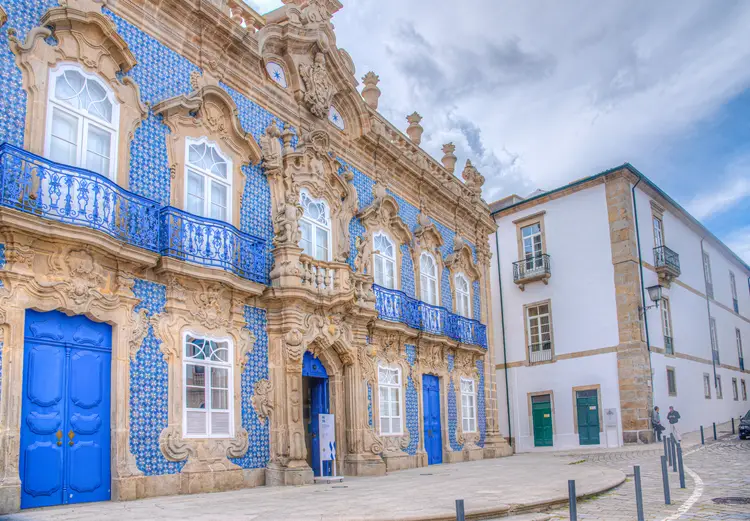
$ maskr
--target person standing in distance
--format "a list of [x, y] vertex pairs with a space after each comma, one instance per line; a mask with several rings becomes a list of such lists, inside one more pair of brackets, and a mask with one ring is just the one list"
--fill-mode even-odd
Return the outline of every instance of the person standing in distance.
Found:
[[681, 437], [677, 425], [680, 418], [679, 412], [674, 409], [673, 406], [669, 406], [669, 412], [667, 416], [670, 428], [670, 434], [674, 437], [677, 442], [681, 441]]
[[666, 429], [664, 427], [660, 421], [660, 416], [659, 407], [655, 405], [652, 415], [652, 425], [654, 430], [657, 437], [657, 441], [661, 441], [662, 436], [661, 435], [662, 431]]

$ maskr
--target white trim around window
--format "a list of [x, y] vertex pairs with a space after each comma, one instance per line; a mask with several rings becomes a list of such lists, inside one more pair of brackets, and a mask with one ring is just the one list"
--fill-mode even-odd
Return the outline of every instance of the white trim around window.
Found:
[[394, 436], [403, 434], [403, 422], [404, 418], [403, 409], [403, 396], [402, 375], [400, 367], [378, 366], [379, 417], [380, 434], [386, 436]]
[[187, 331], [182, 334], [182, 357], [183, 383], [182, 387], [183, 405], [183, 437], [188, 438], [232, 438], [234, 434], [233, 344], [230, 338], [213, 338]]
[[433, 255], [427, 252], [423, 252], [420, 257], [420, 297], [423, 302], [435, 306], [439, 305], [440, 301], [439, 293], [438, 272], [438, 266]]
[[186, 138], [185, 143], [185, 210], [195, 215], [206, 217], [226, 222], [231, 222], [232, 210], [232, 183], [233, 171], [231, 159], [223, 153], [217, 144], [204, 137], [199, 139]]
[[477, 431], [477, 407], [476, 384], [475, 380], [461, 377], [460, 381], [461, 401], [462, 427], [464, 433], [473, 433]]
[[98, 173], [112, 180], [116, 179], [118, 148], [118, 136], [120, 108], [114, 94], [105, 81], [93, 74], [88, 73], [76, 64], [64, 63], [50, 70], [46, 120], [44, 153], [46, 157], [58, 163], [87, 169]]
[[324, 199], [316, 199], [304, 188], [300, 193], [300, 204], [303, 209], [303, 215], [300, 221], [300, 229], [301, 233], [300, 246], [305, 254], [317, 260], [327, 262], [331, 261], [332, 239], [330, 207]]
[[378, 285], [390, 289], [398, 289], [398, 276], [396, 247], [396, 243], [383, 231], [378, 231], [373, 236], [373, 260], [374, 282]]
[[466, 318], [471, 318], [471, 285], [467, 276], [463, 273], [457, 273], [454, 280], [455, 284], [456, 312]]

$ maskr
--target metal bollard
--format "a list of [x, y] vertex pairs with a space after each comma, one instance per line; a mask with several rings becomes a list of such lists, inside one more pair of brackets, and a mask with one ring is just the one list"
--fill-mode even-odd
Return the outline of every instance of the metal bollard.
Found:
[[735, 433], [735, 421], [733, 417], [731, 419], [732, 431], [732, 435], [736, 434]]
[[464, 499], [457, 499], [456, 502], [456, 520], [459, 521], [465, 521]]
[[664, 436], [663, 439], [664, 451], [664, 455], [667, 456], [668, 454], [668, 445], [667, 436]]
[[671, 451], [672, 443], [672, 439], [671, 435], [670, 435], [667, 440], [667, 455], [666, 455], [668, 466], [671, 466], [672, 462], [672, 449]]
[[716, 423], [714, 421], [713, 426], [713, 436], [715, 442], [717, 439]]
[[681, 443], [677, 442], [677, 456], [679, 467], [679, 476], [680, 488], [682, 489], [686, 488], [685, 481], [685, 477], [683, 461], [683, 456], [682, 452]]
[[667, 458], [661, 455], [661, 463], [663, 483], [664, 496], [666, 505], [670, 505], [671, 503], [669, 486], [668, 479], [667, 462]]
[[701, 424], [700, 428], [701, 438], [701, 444], [704, 445], [705, 445], [704, 430], [703, 426]]
[[637, 515], [637, 521], [645, 521], [644, 513], [641, 480], [640, 468], [639, 464], [634, 466], [635, 486], [636, 497]]
[[673, 437], [672, 442], [672, 450], [671, 452], [672, 456], [672, 460], [673, 472], [677, 472], [677, 451], [676, 453], [677, 447], [677, 441]]
[[577, 521], [577, 502], [576, 495], [575, 480], [568, 480], [569, 498], [569, 513], [570, 521]]

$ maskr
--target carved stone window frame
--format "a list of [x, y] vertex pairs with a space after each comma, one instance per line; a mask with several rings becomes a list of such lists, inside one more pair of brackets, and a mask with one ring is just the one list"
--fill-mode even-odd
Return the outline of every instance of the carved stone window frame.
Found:
[[[537, 365], [553, 363], [556, 361], [556, 356], [554, 335], [553, 316], [552, 303], [551, 299], [546, 299], [544, 300], [528, 303], [523, 306], [523, 316], [525, 347], [525, 363], [528, 365]], [[550, 337], [550, 350], [551, 348], [550, 360], [543, 361], [531, 362], [529, 349], [531, 345], [530, 342], [531, 340], [529, 332], [529, 318], [528, 313], [529, 309], [545, 305], [548, 306]]]
[[255, 140], [243, 130], [238, 118], [236, 104], [226, 91], [213, 83], [211, 77], [202, 77], [196, 73], [191, 78], [195, 90], [186, 96], [182, 95], [159, 102], [153, 108], [154, 114], [161, 115], [170, 132], [167, 138], [167, 148], [172, 178], [170, 200], [170, 206], [186, 210], [187, 145], [189, 141], [207, 141], [217, 146], [220, 150], [231, 162], [230, 216], [227, 222], [240, 229], [241, 200], [245, 183], [245, 176], [241, 167], [260, 161], [261, 151]]
[[546, 213], [545, 210], [526, 216], [513, 221], [516, 226], [518, 255], [517, 260], [522, 260], [525, 258], [523, 242], [522, 229], [535, 224], [540, 224], [541, 242], [542, 247], [541, 251], [542, 255], [547, 253], [546, 235], [544, 218]]
[[442, 236], [437, 228], [422, 211], [417, 218], [418, 225], [414, 232], [414, 238], [412, 247], [415, 273], [415, 291], [421, 300], [422, 291], [421, 284], [421, 258], [423, 253], [427, 253], [431, 255], [435, 261], [437, 266], [437, 305], [441, 306], [441, 281], [445, 265], [443, 257], [440, 249], [444, 243]]
[[[389, 232], [383, 229], [380, 229], [373, 232], [372, 237], [372, 276], [375, 277], [375, 265], [376, 255], [379, 255], [385, 259], [391, 260], [394, 262], [393, 283], [393, 288], [388, 289], [401, 290], [401, 268], [400, 270], [403, 255], [401, 251], [400, 245]], [[392, 243], [394, 251], [393, 257], [391, 258], [384, 254], [378, 252], [375, 248], [375, 238], [378, 236], [382, 236], [388, 239]]]
[[[469, 318], [474, 319], [473, 309], [474, 307], [474, 282], [479, 282], [481, 288], [482, 280], [481, 273], [474, 261], [471, 249], [458, 235], [454, 241], [454, 252], [449, 255], [445, 260], [445, 264], [449, 269], [450, 276], [451, 298], [453, 305], [453, 312], [458, 314], [456, 292], [456, 278], [458, 274], [464, 274], [469, 281], [470, 297], [469, 301], [470, 303]], [[482, 309], [480, 305], [480, 314], [482, 313]]]
[[[478, 418], [478, 383], [476, 377], [458, 376], [458, 391], [459, 400], [457, 400], [458, 416], [460, 418], [461, 430], [464, 435], [479, 433]], [[475, 430], [468, 431], [464, 430], [463, 425], [464, 418], [463, 403], [463, 397], [464, 393], [462, 387], [463, 381], [472, 382], [474, 391], [472, 395], [474, 399], [474, 414], [473, 419]]]
[[[373, 398], [373, 418], [377, 420], [376, 431], [378, 435], [384, 438], [391, 437], [400, 437], [406, 435], [408, 432], [406, 428], [406, 416], [405, 397], [407, 386], [408, 369], [405, 369], [404, 364], [399, 362], [393, 363], [380, 359], [376, 367], [376, 381], [375, 390], [377, 394]], [[380, 402], [380, 374], [379, 372], [381, 368], [386, 369], [397, 370], [399, 375], [399, 389], [400, 393], [399, 397], [400, 417], [400, 432], [383, 434], [381, 429]]]
[[[76, 64], [87, 74], [95, 75], [105, 83], [113, 93], [120, 110], [116, 150], [117, 166], [113, 177], [116, 183], [125, 188], [129, 187], [130, 157], [130, 143], [138, 126], [149, 115], [146, 106], [142, 103], [138, 86], [129, 76], [121, 76], [135, 66], [136, 60], [126, 43], [117, 32], [113, 21], [99, 12], [82, 10], [72, 5], [67, 7], [54, 7], [47, 11], [40, 21], [40, 26], [31, 29], [23, 42], [16, 38], [14, 31], [10, 34], [9, 43], [23, 77], [23, 88], [26, 93], [26, 117], [24, 137], [24, 147], [32, 153], [44, 155], [46, 122], [48, 111], [50, 71], [65, 63]], [[57, 44], [51, 46], [47, 39], [54, 34]]]

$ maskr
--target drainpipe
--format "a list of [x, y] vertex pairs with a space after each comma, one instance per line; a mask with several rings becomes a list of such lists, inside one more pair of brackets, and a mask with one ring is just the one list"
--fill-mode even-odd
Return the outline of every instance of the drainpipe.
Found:
[[[651, 350], [647, 315], [645, 295], [645, 288], [643, 272], [643, 266], [638, 219], [637, 206], [635, 191], [638, 184], [643, 180], [639, 174], [638, 181], [632, 186], [632, 195], [634, 215], [636, 234], [638, 254], [640, 275], [641, 297], [642, 309], [648, 353], [649, 366], [652, 397], [655, 397], [655, 390], [653, 382], [653, 373], [651, 355]], [[651, 410], [648, 415], [651, 416]]]
[[[709, 333], [711, 345], [711, 356], [714, 380], [715, 390], [718, 390], [718, 385], [716, 367], [716, 362], [714, 352], [713, 337], [711, 333], [711, 323], [710, 300], [706, 290], [706, 302], [708, 319]], [[704, 282], [707, 283], [705, 267], [704, 260], [704, 249], [703, 244], [705, 239], [706, 238], [702, 237], [700, 242], [701, 248], [701, 262], [703, 267], [704, 275]], [[718, 344], [716, 348], [718, 351]]]
[[504, 322], [504, 314], [503, 299], [502, 284], [500, 264], [498, 233], [496, 229], [495, 234], [496, 257], [499, 286], [502, 338], [504, 362], [505, 383], [506, 393], [506, 404], [509, 438], [512, 441], [512, 428], [509, 395], [508, 370], [507, 365], [506, 336]]

